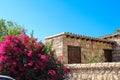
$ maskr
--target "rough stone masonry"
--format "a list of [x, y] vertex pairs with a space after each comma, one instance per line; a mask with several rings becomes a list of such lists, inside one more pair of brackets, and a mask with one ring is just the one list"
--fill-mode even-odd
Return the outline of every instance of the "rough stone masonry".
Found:
[[46, 42], [48, 42], [52, 43], [52, 46], [55, 51], [55, 53], [59, 58], [59, 56], [63, 56], [63, 63], [65, 64], [82, 63], [87, 63], [88, 58], [92, 55], [92, 56], [99, 55], [97, 54], [102, 53], [104, 56], [106, 60], [106, 62], [116, 62], [120, 61], [120, 29], [118, 29], [115, 33], [104, 36], [97, 38], [95, 38], [87, 36], [75, 34], [67, 32], [62, 33], [54, 35], [55, 36], [51, 36], [46, 38]]

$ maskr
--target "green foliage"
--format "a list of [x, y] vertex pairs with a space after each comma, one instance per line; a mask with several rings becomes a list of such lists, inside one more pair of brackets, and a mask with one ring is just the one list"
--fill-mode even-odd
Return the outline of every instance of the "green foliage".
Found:
[[4, 36], [9, 35], [16, 35], [25, 34], [25, 32], [24, 28], [23, 28], [19, 25], [14, 22], [10, 21], [7, 21], [3, 19], [1, 19], [0, 22], [0, 40], [3, 40], [4, 38]]
[[33, 38], [34, 30], [32, 30], [31, 34], [30, 32], [30, 37]]
[[92, 56], [92, 55], [88, 57], [88, 63], [96, 63], [101, 62], [105, 62], [105, 58], [103, 53], [98, 53], [94, 56]]
[[46, 45], [45, 46], [42, 42], [38, 42], [36, 38], [33, 37], [33, 32], [34, 34], [33, 30], [30, 35], [32, 36], [30, 37], [25, 34], [25, 30], [15, 23], [10, 21], [8, 21], [1, 19], [0, 22], [0, 40], [3, 40], [1, 41], [0, 50], [1, 48], [0, 53], [0, 75], [7, 75], [12, 77], [16, 79], [17, 80], [62, 80], [66, 78], [65, 74], [69, 72], [70, 70], [63, 65], [58, 59], [54, 53], [52, 49], [52, 42], [50, 43], [46, 43]]
[[50, 53], [52, 51], [52, 47], [53, 41], [49, 42], [46, 42], [45, 44], [44, 51], [46, 51], [46, 53]]

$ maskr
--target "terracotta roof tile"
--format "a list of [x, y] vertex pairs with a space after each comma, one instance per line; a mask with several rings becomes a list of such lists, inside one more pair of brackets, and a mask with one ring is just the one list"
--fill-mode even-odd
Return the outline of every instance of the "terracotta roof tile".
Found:
[[60, 36], [65, 35], [72, 37], [76, 37], [81, 38], [88, 39], [92, 40], [105, 42], [114, 43], [114, 41], [106, 40], [103, 38], [99, 38], [91, 37], [83, 35], [76, 34], [68, 32], [64, 32], [59, 34], [58, 34], [48, 37], [45, 38], [46, 40], [49, 39]]

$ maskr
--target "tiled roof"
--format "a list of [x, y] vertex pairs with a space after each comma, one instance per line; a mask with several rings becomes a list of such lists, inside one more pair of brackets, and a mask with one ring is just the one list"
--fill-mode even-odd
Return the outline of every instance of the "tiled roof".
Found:
[[49, 39], [60, 36], [64, 35], [70, 37], [80, 39], [85, 39], [90, 40], [103, 42], [114, 43], [114, 41], [106, 40], [101, 38], [97, 38], [88, 36], [80, 35], [68, 32], [65, 32], [51, 36], [45, 38], [46, 40]]
[[99, 37], [99, 38], [103, 39], [111, 37], [120, 36], [120, 29], [118, 29], [115, 33], [103, 36]]

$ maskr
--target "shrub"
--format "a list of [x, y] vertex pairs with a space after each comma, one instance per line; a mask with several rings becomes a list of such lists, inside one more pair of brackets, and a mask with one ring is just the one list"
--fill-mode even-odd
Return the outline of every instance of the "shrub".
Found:
[[6, 36], [4, 41], [0, 43], [0, 73], [1, 75], [5, 75], [10, 76], [16, 79], [17, 80], [63, 80], [64, 78], [65, 73], [69, 72], [69, 69], [65, 67], [59, 61], [58, 62], [56, 57], [51, 50], [49, 50], [49, 54], [46, 50], [47, 47], [41, 42], [37, 42], [37, 39], [33, 38], [33, 37], [31, 38], [25, 34], [21, 34], [23, 35], [15, 36]]
[[99, 52], [100, 53], [95, 54], [97, 55], [92, 56], [92, 55], [88, 57], [88, 63], [96, 63], [101, 62], [105, 62], [105, 59], [104, 54]]

